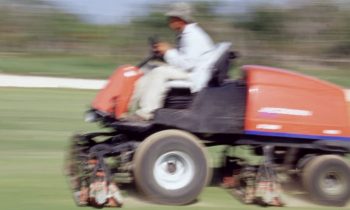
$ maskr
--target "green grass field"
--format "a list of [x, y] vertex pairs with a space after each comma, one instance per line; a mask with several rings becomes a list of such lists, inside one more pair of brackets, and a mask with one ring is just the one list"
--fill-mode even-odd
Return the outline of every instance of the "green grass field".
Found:
[[126, 59], [122, 56], [122, 62], [120, 57], [75, 56], [49, 56], [30, 55], [26, 56], [0, 56], [0, 73], [18, 74], [31, 75], [39, 75], [59, 77], [91, 78], [99, 78], [104, 79], [108, 77], [114, 69], [120, 65], [127, 64], [135, 64], [139, 62], [131, 59]]
[[[56, 210], [83, 209], [75, 207], [63, 173], [64, 152], [70, 136], [77, 131], [93, 131], [98, 129], [97, 125], [84, 123], [82, 115], [95, 95], [95, 91], [89, 91], [58, 89], [31, 89], [9, 88], [0, 88], [0, 168], [0, 210]], [[218, 187], [207, 187], [200, 196], [198, 202], [187, 206], [179, 207], [157, 205], [139, 200], [133, 196], [131, 192], [126, 192], [126, 209], [150, 209], [154, 210], [163, 209], [242, 209], [251, 210], [263, 208], [255, 206], [242, 204], [225, 190]], [[333, 209], [335, 208], [318, 207], [307, 202], [301, 202], [285, 209]]]

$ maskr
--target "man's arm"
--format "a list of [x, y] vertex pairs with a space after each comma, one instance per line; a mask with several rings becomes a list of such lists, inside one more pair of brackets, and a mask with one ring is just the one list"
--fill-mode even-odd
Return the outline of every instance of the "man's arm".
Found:
[[[194, 66], [194, 61], [191, 62], [191, 58], [189, 57], [184, 53], [182, 53], [178, 50], [172, 47], [169, 43], [163, 42], [156, 44], [155, 48], [154, 50], [161, 55], [164, 56], [164, 60], [170, 65], [178, 67], [182, 69], [187, 70], [192, 69]], [[183, 51], [187, 52], [191, 50], [191, 46], [187, 45], [189, 49], [183, 49]]]
[[200, 59], [201, 55], [207, 52], [213, 48], [213, 43], [209, 36], [201, 29], [195, 29], [189, 32], [182, 35], [180, 46], [180, 49], [171, 48], [170, 44], [164, 43], [159, 43], [157, 47], [158, 51], [163, 55], [166, 62], [171, 65], [181, 68], [185, 70], [190, 70], [195, 67]]

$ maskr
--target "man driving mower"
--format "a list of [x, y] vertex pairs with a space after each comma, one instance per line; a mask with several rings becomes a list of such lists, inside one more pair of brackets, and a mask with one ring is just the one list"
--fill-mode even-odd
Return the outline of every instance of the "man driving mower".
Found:
[[134, 114], [127, 117], [130, 121], [137, 120], [149, 120], [153, 118], [153, 114], [156, 109], [163, 107], [164, 99], [166, 94], [169, 89], [167, 82], [173, 80], [183, 80], [196, 83], [189, 76], [193, 68], [205, 60], [205, 54], [214, 48], [214, 43], [207, 33], [194, 22], [191, 13], [191, 6], [185, 3], [178, 3], [173, 5], [170, 11], [166, 13], [169, 27], [177, 34], [175, 47], [171, 47], [170, 43], [162, 42], [158, 42], [153, 46], [153, 50], [156, 54], [164, 59], [165, 64], [155, 68], [144, 75], [136, 83], [131, 102], [132, 109], [136, 110]]

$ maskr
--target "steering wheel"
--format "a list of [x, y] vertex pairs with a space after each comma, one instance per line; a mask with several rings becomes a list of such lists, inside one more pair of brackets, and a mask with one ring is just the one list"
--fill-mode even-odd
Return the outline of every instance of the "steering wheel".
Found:
[[150, 55], [137, 66], [140, 68], [150, 61], [153, 60], [162, 59], [162, 55], [161, 55], [157, 52], [154, 50], [154, 45], [155, 45], [160, 42], [159, 41], [158, 36], [151, 36], [153, 37], [149, 37], [148, 40], [150, 47]]
[[151, 55], [155, 56], [154, 57], [154, 59], [161, 59], [162, 57], [162, 55], [158, 52], [154, 50], [154, 46], [158, 43], [160, 42], [158, 36], [151, 36], [153, 37], [149, 37], [149, 42], [151, 49]]

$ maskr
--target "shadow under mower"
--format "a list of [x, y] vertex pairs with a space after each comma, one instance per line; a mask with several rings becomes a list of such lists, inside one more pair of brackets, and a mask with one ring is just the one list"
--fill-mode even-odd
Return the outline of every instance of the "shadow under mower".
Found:
[[[73, 191], [76, 192], [91, 182], [98, 172], [104, 171], [107, 180], [119, 183], [135, 183], [138, 189], [148, 198], [157, 203], [173, 205], [184, 205], [195, 201], [212, 176], [211, 162], [207, 152], [207, 147], [221, 145], [232, 146], [249, 145], [257, 155], [263, 155], [262, 151], [265, 146], [272, 146], [271, 158], [275, 167], [279, 168], [288, 174], [297, 174], [311, 198], [318, 203], [327, 205], [344, 206], [350, 195], [350, 169], [343, 157], [350, 151], [350, 118], [344, 92], [340, 87], [311, 77], [280, 69], [265, 66], [247, 65], [242, 67], [242, 77], [236, 81], [228, 79], [228, 72], [231, 62], [235, 56], [227, 47], [206, 70], [209, 74], [205, 88], [193, 94], [187, 86], [175, 86], [170, 89], [163, 108], [156, 110], [154, 120], [143, 122], [130, 122], [120, 120], [120, 116], [126, 112], [133, 90], [134, 84], [142, 75], [141, 67], [156, 57], [152, 55], [138, 66], [127, 65], [118, 68], [110, 78], [106, 87], [99, 92], [92, 104], [92, 109], [87, 112], [87, 120], [98, 122], [105, 127], [110, 128], [111, 132], [94, 132], [75, 136], [71, 143], [68, 175], [71, 179]], [[96, 160], [98, 164], [90, 165], [91, 160]]]

